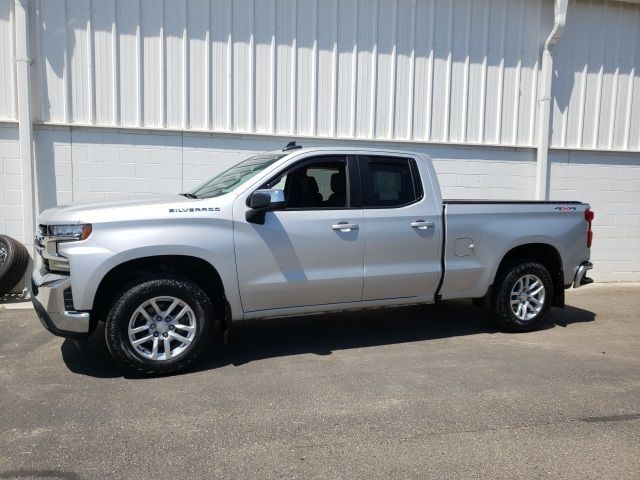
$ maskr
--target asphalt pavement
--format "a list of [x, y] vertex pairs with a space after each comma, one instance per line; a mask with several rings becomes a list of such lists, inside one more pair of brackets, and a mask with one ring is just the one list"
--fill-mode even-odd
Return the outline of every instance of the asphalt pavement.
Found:
[[109, 359], [101, 328], [91, 339], [85, 352], [78, 351], [71, 341], [52, 336], [42, 328], [33, 311], [13, 303], [0, 309], [0, 478], [181, 478], [266, 479], [270, 478], [369, 479], [521, 478], [640, 479], [640, 284], [591, 286], [569, 292], [567, 309], [554, 309], [543, 329], [525, 334], [500, 333], [487, 320], [485, 313], [463, 300], [438, 305], [247, 322], [234, 325], [230, 346], [211, 352], [193, 371], [173, 377], [150, 379], [129, 378]]

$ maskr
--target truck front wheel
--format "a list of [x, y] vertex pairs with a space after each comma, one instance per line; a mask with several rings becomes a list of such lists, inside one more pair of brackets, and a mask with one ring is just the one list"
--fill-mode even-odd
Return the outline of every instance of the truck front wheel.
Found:
[[553, 281], [547, 269], [541, 263], [525, 261], [516, 261], [507, 266], [498, 276], [497, 286], [492, 304], [491, 312], [494, 319], [502, 328], [512, 331], [527, 331], [535, 329], [541, 324], [548, 313], [553, 299]]
[[194, 282], [178, 277], [144, 279], [131, 285], [118, 296], [111, 307], [106, 320], [105, 331], [106, 343], [111, 354], [118, 363], [126, 369], [135, 373], [146, 375], [160, 375], [177, 373], [193, 364], [201, 355], [211, 340], [215, 325], [213, 306], [210, 299]]

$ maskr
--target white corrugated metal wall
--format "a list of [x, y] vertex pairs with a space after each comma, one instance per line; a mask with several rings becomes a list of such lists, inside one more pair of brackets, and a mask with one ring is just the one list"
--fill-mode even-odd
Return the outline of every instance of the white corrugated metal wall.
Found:
[[[535, 146], [536, 95], [540, 50], [553, 21], [553, 4], [545, 0], [96, 0], [36, 0], [31, 4], [34, 13], [36, 120], [48, 123], [298, 135], [452, 143]], [[555, 53], [557, 73], [553, 86], [552, 147], [639, 151], [640, 147], [640, 7], [631, 3], [572, 1], [565, 33]], [[11, 27], [13, 0], [0, 0], [0, 120], [15, 120]]]
[[[553, 0], [29, 0], [35, 130], [34, 145], [40, 209], [60, 203], [182, 191], [255, 151], [277, 148], [290, 137], [305, 136], [304, 144], [371, 144], [422, 151], [432, 155], [445, 196], [528, 199], [534, 197], [539, 61], [543, 43], [553, 24]], [[594, 277], [599, 280], [640, 280], [640, 80], [640, 2], [570, 0], [566, 27], [555, 49], [551, 112], [552, 139], [550, 197], [556, 199], [575, 198], [590, 202], [597, 211]], [[28, 242], [30, 235], [22, 219], [21, 165], [17, 131], [14, 0], [0, 0], [0, 231]]]

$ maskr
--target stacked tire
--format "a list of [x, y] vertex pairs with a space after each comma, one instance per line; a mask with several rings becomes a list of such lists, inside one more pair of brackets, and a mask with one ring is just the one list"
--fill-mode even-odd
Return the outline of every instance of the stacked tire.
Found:
[[0, 295], [10, 293], [13, 289], [23, 277], [29, 263], [29, 255], [27, 249], [20, 243], [14, 239], [4, 235], [0, 235]]

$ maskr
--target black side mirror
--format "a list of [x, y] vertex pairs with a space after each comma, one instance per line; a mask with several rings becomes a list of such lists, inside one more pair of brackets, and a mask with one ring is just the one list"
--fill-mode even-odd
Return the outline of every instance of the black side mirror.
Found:
[[250, 210], [247, 211], [245, 217], [248, 223], [264, 224], [266, 211], [267, 212], [283, 206], [285, 202], [283, 190], [262, 189], [254, 192], [249, 199], [249, 204]]
[[258, 191], [251, 195], [249, 207], [252, 209], [260, 209], [269, 207], [271, 204], [271, 196], [267, 193]]

